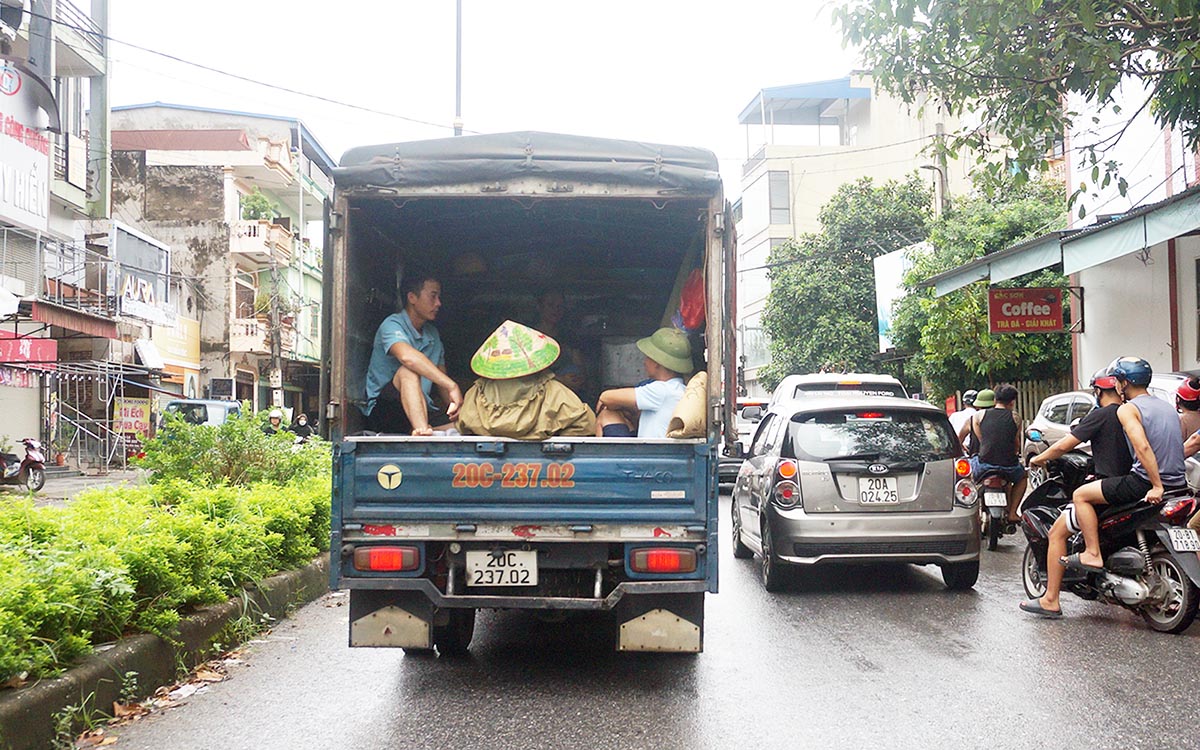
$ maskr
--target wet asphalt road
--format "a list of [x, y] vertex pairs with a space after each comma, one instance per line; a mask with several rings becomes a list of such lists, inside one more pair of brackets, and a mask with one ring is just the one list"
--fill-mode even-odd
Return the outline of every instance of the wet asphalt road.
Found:
[[[123, 749], [202, 748], [698, 748], [1194, 748], [1200, 745], [1200, 624], [1181, 636], [1157, 635], [1125, 611], [1065, 597], [1066, 619], [1042, 621], [1020, 612], [1020, 538], [1005, 537], [998, 552], [984, 552], [982, 577], [973, 592], [946, 592], [936, 568], [872, 566], [809, 571], [785, 594], [768, 595], [758, 582], [756, 562], [735, 560], [722, 534], [720, 594], [708, 596], [705, 653], [698, 656], [614, 654], [605, 621], [590, 618], [548, 625], [521, 613], [481, 613], [468, 659], [407, 657], [399, 650], [348, 649], [345, 595], [328, 594], [249, 646], [227, 679], [190, 696], [185, 704], [113, 732]], [[728, 517], [728, 499], [722, 498], [722, 525]]]

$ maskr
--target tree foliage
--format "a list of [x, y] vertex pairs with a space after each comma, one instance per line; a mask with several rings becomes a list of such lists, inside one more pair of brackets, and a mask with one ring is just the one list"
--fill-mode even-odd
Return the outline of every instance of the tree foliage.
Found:
[[[940, 398], [965, 388], [981, 388], [1001, 381], [1058, 376], [1070, 370], [1070, 334], [989, 334], [986, 285], [974, 284], [936, 299], [932, 290], [918, 285], [927, 278], [1065, 224], [1061, 183], [1036, 181], [1017, 186], [1012, 180], [997, 186], [990, 198], [982, 194], [957, 202], [953, 210], [931, 227], [928, 250], [910, 255], [911, 267], [903, 277], [907, 293], [893, 308], [891, 336], [898, 350], [914, 353], [906, 369], [923, 380], [933, 397]], [[1066, 288], [1068, 280], [1057, 271], [1042, 270], [997, 285]]]
[[761, 381], [771, 390], [786, 374], [823, 371], [880, 370], [879, 364], [871, 358], [878, 352], [877, 319], [872, 259], [925, 239], [932, 195], [915, 174], [901, 182], [891, 181], [877, 186], [869, 177], [843, 185], [820, 211], [821, 233], [806, 235], [772, 249], [769, 259], [771, 288], [763, 315], [763, 329], [770, 338], [771, 363], [758, 373]]
[[[1100, 119], [1063, 106], [1069, 95], [1076, 95], [1095, 113], [1111, 105], [1114, 115], [1121, 110], [1110, 102], [1122, 79], [1133, 78], [1149, 91], [1143, 105], [1161, 126], [1180, 128], [1189, 151], [1200, 145], [1200, 12], [1193, 0], [844, 0], [834, 12], [847, 43], [859, 48], [877, 83], [912, 104], [930, 95], [942, 100], [953, 114], [973, 113], [981, 119], [980, 127], [956, 135], [947, 146], [951, 152], [972, 148], [993, 174], [1043, 172], [1057, 141], [1088, 115], [1096, 125]], [[1092, 181], [1103, 188], [1116, 179], [1123, 195], [1126, 183], [1118, 176], [1119, 165], [1104, 154], [1124, 134], [1123, 130], [1111, 134], [1094, 133], [1072, 143], [1093, 168]], [[1085, 190], [1082, 184], [1070, 196], [1072, 202]], [[995, 160], [998, 147], [1007, 155]]]

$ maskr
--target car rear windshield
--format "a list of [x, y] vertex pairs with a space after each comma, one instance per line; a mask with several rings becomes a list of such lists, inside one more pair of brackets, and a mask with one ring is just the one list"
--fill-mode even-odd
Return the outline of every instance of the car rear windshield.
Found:
[[848, 458], [888, 461], [930, 461], [956, 458], [961, 452], [960, 446], [945, 415], [926, 412], [894, 410], [856, 409], [797, 414], [793, 417], [782, 449], [787, 456], [813, 460]]
[[169, 404], [165, 411], [169, 413], [177, 413], [181, 415], [184, 421], [190, 424], [199, 425], [205, 424], [208, 419], [207, 409], [205, 405], [201, 404]]
[[907, 394], [901, 385], [883, 383], [831, 382], [829, 383], [815, 383], [803, 384], [796, 386], [794, 397], [799, 398], [810, 396], [875, 396], [907, 398]]

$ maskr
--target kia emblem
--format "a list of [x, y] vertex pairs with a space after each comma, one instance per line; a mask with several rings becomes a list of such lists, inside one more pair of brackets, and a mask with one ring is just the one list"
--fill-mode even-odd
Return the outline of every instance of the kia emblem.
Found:
[[889, 470], [887, 466], [882, 464], [872, 464], [867, 467], [869, 472], [873, 474], [886, 474]]

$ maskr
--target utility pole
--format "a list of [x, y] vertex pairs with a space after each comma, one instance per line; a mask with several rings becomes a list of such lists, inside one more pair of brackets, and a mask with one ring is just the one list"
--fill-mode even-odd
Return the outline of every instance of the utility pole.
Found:
[[272, 407], [283, 407], [282, 372], [282, 339], [280, 305], [280, 292], [279, 271], [276, 250], [272, 247], [270, 275], [272, 291], [270, 298], [270, 308], [269, 312], [270, 320], [270, 365], [269, 382], [272, 392]]
[[455, 105], [454, 136], [462, 136], [463, 125], [461, 111], [461, 83], [462, 61], [462, 0], [456, 0], [456, 80]]

